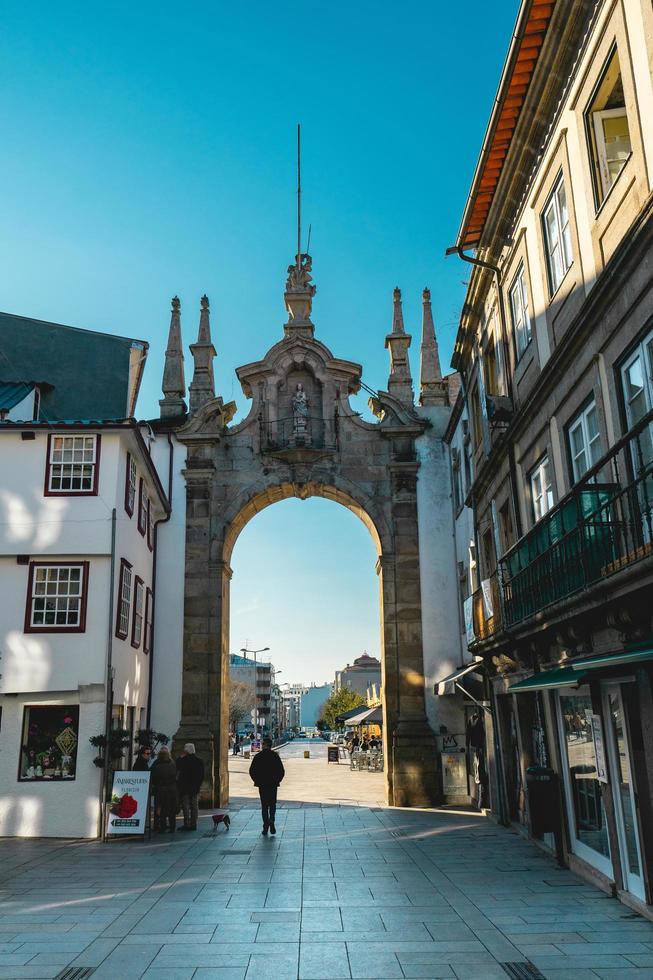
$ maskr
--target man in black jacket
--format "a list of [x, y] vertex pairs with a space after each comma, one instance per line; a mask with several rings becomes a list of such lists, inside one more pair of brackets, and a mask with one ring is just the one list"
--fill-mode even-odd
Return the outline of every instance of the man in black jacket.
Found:
[[268, 738], [264, 738], [262, 749], [254, 758], [250, 766], [249, 773], [254, 783], [258, 787], [261, 803], [263, 826], [262, 835], [267, 835], [269, 829], [271, 835], [276, 835], [275, 819], [278, 787], [285, 775], [283, 764], [278, 754], [272, 751], [272, 741]]
[[195, 755], [195, 744], [187, 743], [176, 763], [177, 769], [177, 787], [182, 807], [184, 823], [182, 830], [187, 831], [197, 830], [198, 810], [198, 796], [204, 777], [204, 762]]

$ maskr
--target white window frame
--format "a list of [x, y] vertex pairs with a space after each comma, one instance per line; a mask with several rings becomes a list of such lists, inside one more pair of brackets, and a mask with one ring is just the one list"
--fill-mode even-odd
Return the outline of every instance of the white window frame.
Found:
[[529, 482], [534, 523], [536, 523], [550, 511], [554, 504], [553, 489], [551, 473], [551, 466], [548, 454], [545, 454], [529, 474]]
[[131, 564], [124, 559], [121, 562], [119, 581], [118, 608], [116, 627], [116, 636], [121, 639], [128, 639], [131, 623], [131, 615], [133, 570]]
[[645, 415], [653, 406], [653, 347], [653, 331], [650, 331], [642, 340], [622, 364], [621, 369], [622, 390], [628, 431], [634, 427], [642, 416], [634, 419], [631, 407], [633, 399], [629, 401], [626, 394], [626, 377], [628, 369], [639, 359], [642, 365], [643, 389], [646, 404]]
[[[83, 632], [85, 628], [88, 574], [88, 562], [65, 563], [34, 562], [30, 564], [28, 604], [25, 626], [25, 632], [39, 631], [54, 632]], [[54, 615], [54, 622], [47, 622], [46, 617]], [[55, 621], [61, 616], [65, 618], [64, 622]], [[76, 583], [75, 588], [71, 587], [71, 583]]]
[[[550, 295], [555, 295], [573, 262], [571, 235], [570, 216], [563, 174], [561, 173], [555, 184], [542, 213], [542, 225], [549, 281]], [[553, 216], [553, 221], [549, 223], [549, 215]]]
[[[52, 433], [48, 442], [48, 453], [46, 491], [48, 495], [97, 495], [97, 468], [99, 453], [99, 438], [97, 434], [79, 433]], [[81, 486], [84, 480], [91, 481], [89, 486]], [[75, 475], [75, 469], [79, 469], [79, 475]]]
[[131, 645], [136, 649], [140, 647], [143, 634], [144, 617], [145, 607], [145, 586], [143, 581], [139, 576], [135, 576], [134, 583], [134, 595]]
[[[598, 422], [598, 413], [595, 398], [590, 401], [572, 420], [567, 427], [567, 442], [572, 471], [572, 476], [574, 484], [578, 482], [588, 470], [592, 468], [601, 456], [601, 434]], [[573, 444], [573, 435], [579, 431], [582, 442], [582, 448], [576, 453]], [[596, 432], [594, 436], [590, 436], [589, 417], [593, 411], [596, 417]], [[582, 456], [585, 460], [584, 465], [578, 462]]]
[[134, 457], [131, 453], [127, 453], [126, 469], [125, 509], [131, 519], [134, 511], [138, 486], [137, 479], [137, 470], [136, 461]]
[[510, 304], [517, 357], [518, 361], [527, 348], [532, 338], [532, 331], [528, 307], [528, 296], [525, 279], [525, 269], [522, 262], [515, 276], [509, 291]]

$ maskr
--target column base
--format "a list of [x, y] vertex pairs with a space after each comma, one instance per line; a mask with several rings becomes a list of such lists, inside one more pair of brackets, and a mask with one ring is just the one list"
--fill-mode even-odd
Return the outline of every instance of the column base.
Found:
[[435, 737], [427, 721], [399, 722], [394, 737], [390, 737], [391, 775], [389, 782], [389, 801], [392, 805], [400, 807], [432, 807], [442, 803], [442, 795], [439, 787], [437, 754]]

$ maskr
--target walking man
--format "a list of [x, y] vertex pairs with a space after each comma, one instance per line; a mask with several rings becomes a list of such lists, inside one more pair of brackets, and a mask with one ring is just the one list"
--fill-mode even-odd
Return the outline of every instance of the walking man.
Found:
[[276, 835], [275, 818], [278, 787], [285, 776], [285, 771], [278, 753], [272, 751], [272, 740], [264, 737], [261, 751], [256, 754], [250, 766], [249, 773], [252, 780], [259, 791], [263, 823], [262, 835], [267, 835], [268, 829], [271, 835]]
[[176, 763], [177, 769], [177, 785], [183, 813], [184, 826], [180, 829], [187, 831], [193, 831], [197, 829], [198, 811], [198, 796], [204, 777], [204, 763], [196, 754], [195, 745], [191, 743], [186, 743], [182, 752]]

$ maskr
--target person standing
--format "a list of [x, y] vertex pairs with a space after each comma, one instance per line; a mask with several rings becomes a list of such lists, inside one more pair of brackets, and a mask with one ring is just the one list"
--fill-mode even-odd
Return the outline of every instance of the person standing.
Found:
[[276, 834], [275, 819], [278, 787], [285, 776], [284, 766], [278, 754], [272, 750], [272, 740], [264, 737], [261, 751], [255, 756], [250, 766], [249, 773], [252, 780], [259, 791], [261, 803], [263, 826], [262, 835], [267, 835], [268, 829], [272, 836]]
[[238, 734], [234, 735], [233, 748], [233, 755], [238, 755], [240, 751], [240, 738]]
[[186, 831], [192, 831], [197, 829], [198, 811], [198, 796], [204, 777], [204, 763], [196, 754], [195, 745], [191, 743], [186, 743], [182, 752], [176, 763], [177, 773], [177, 787], [182, 807], [184, 824], [181, 830]]
[[133, 766], [133, 771], [150, 771], [150, 766], [152, 751], [150, 747], [144, 745], [140, 747]]
[[164, 833], [168, 824], [170, 833], [176, 831], [176, 816], [178, 807], [177, 786], [177, 769], [166, 746], [161, 746], [157, 758], [151, 769], [151, 784], [154, 797], [155, 819], [155, 832]]

